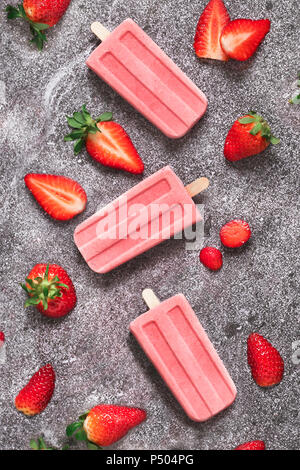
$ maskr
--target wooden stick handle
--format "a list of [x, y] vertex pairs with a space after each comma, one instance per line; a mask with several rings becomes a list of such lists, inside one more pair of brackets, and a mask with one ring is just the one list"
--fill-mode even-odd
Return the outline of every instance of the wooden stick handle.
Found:
[[148, 289], [144, 289], [142, 293], [142, 296], [149, 309], [151, 309], [159, 305], [160, 303], [160, 301], [153, 291], [152, 289], [146, 288]]
[[103, 41], [111, 34], [109, 30], [102, 25], [102, 24], [98, 22], [94, 22], [93, 24], [92, 22], [91, 28], [92, 32], [102, 41]]
[[204, 177], [203, 177], [196, 179], [196, 180], [189, 184], [185, 187], [190, 196], [193, 197], [195, 196], [204, 190], [208, 188], [209, 184], [209, 182], [208, 178]]

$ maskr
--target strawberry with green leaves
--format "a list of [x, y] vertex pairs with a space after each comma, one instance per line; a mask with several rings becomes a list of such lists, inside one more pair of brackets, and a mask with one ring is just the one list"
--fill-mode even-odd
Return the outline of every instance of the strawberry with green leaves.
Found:
[[33, 36], [31, 42], [35, 44], [39, 50], [43, 49], [44, 42], [47, 41], [45, 31], [50, 27], [54, 26], [61, 18], [63, 16], [69, 5], [71, 0], [23, 0], [23, 5], [19, 4], [17, 7], [7, 6], [6, 9], [8, 19], [12, 19], [21, 18], [29, 23], [30, 29]]
[[74, 151], [76, 155], [82, 150], [85, 144], [87, 152], [97, 161], [106, 166], [127, 171], [131, 173], [138, 174], [142, 173], [144, 169], [144, 165], [131, 140], [123, 128], [117, 123], [112, 120], [112, 113], [106, 112], [93, 119], [86, 109], [85, 104], [79, 112], [74, 112], [72, 117], [67, 117], [68, 124], [73, 129], [72, 132], [65, 136], [64, 141], [75, 141], [74, 147]]
[[77, 440], [82, 441], [86, 441], [89, 449], [95, 449], [108, 446], [116, 442], [126, 435], [129, 430], [143, 422], [146, 418], [146, 412], [142, 409], [123, 406], [102, 404], [96, 406], [86, 413], [80, 416], [77, 422], [70, 424], [65, 431], [68, 437], [74, 435]]
[[277, 145], [280, 141], [280, 139], [276, 138], [271, 132], [269, 124], [265, 121], [263, 117], [259, 115], [254, 111], [251, 112], [235, 121], [226, 138], [224, 148], [224, 155], [227, 160], [232, 161], [237, 161], [247, 157], [262, 153], [270, 144]]
[[32, 269], [26, 279], [26, 283], [20, 286], [25, 290], [29, 297], [25, 304], [25, 307], [34, 306], [45, 316], [53, 318], [59, 318], [68, 314], [76, 305], [76, 292], [73, 283], [65, 270], [58, 265], [52, 264], [38, 263]]
[[51, 364], [47, 364], [40, 368], [31, 378], [28, 383], [19, 393], [15, 399], [15, 405], [18, 411], [22, 412], [28, 416], [34, 416], [44, 411], [50, 401], [54, 391], [55, 385], [55, 373]]

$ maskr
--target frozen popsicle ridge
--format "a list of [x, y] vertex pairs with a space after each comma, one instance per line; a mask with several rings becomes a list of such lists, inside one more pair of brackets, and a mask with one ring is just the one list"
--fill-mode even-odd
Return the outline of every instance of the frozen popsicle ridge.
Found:
[[142, 295], [143, 298], [149, 309], [150, 309], [154, 308], [160, 304], [160, 301], [153, 291], [152, 289], [147, 288], [143, 290]]
[[108, 38], [108, 37], [111, 33], [110, 31], [99, 22], [93, 22], [91, 25], [91, 29], [94, 34], [102, 41], [103, 41]]
[[111, 33], [100, 23], [93, 23], [92, 30], [103, 42], [93, 51], [86, 61], [87, 66], [124, 98], [151, 122], [155, 125], [167, 136], [171, 138], [179, 138], [185, 135], [205, 113], [207, 106], [207, 100], [205, 96], [199, 89], [134, 21], [128, 18], [115, 28]]

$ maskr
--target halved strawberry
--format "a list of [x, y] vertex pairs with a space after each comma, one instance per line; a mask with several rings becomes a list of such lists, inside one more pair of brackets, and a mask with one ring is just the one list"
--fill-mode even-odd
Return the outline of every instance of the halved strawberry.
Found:
[[236, 19], [227, 24], [223, 30], [220, 41], [223, 51], [230, 57], [240, 61], [244, 61], [250, 58], [255, 52], [266, 35], [270, 30], [270, 20], [266, 19], [259, 20], [241, 19]]
[[142, 173], [144, 169], [144, 165], [130, 138], [122, 127], [117, 123], [112, 121], [112, 113], [108, 112], [104, 113], [94, 120], [87, 111], [84, 104], [80, 112], [75, 112], [72, 117], [67, 117], [69, 126], [73, 128], [71, 133], [65, 136], [65, 141], [70, 141], [75, 140], [74, 150], [75, 154], [79, 154], [85, 143], [88, 153], [96, 160], [106, 166], [127, 171], [136, 174]]
[[67, 220], [72, 218], [76, 215], [80, 213], [85, 209], [87, 201], [87, 197], [83, 188], [75, 181], [67, 177], [55, 175], [43, 174], [27, 174], [24, 179], [26, 185], [42, 208], [53, 218], [59, 220]]
[[199, 19], [194, 40], [194, 48], [197, 56], [201, 58], [209, 58], [223, 61], [227, 61], [228, 57], [224, 52], [220, 44], [220, 39], [222, 31], [226, 25], [230, 22], [230, 17], [222, 0], [210, 0]]
[[251, 236], [251, 231], [248, 223], [242, 220], [232, 220], [223, 226], [220, 231], [220, 238], [223, 245], [227, 247], [234, 248], [240, 247], [248, 241]]

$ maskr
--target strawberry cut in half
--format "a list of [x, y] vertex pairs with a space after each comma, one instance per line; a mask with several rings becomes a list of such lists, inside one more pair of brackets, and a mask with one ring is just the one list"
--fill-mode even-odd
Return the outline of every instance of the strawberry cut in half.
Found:
[[237, 248], [242, 246], [249, 240], [251, 236], [251, 232], [249, 224], [243, 220], [233, 220], [227, 223], [221, 228], [220, 233], [220, 238], [223, 245], [230, 248]]
[[71, 133], [65, 136], [64, 141], [75, 141], [74, 148], [74, 153], [77, 154], [83, 149], [84, 143], [87, 151], [92, 158], [104, 165], [113, 168], [127, 171], [134, 174], [141, 174], [144, 170], [144, 165], [140, 157], [131, 140], [123, 128], [117, 123], [112, 120], [112, 113], [106, 112], [94, 119], [91, 116], [87, 111], [85, 104], [79, 112], [74, 112], [72, 117], [67, 117], [68, 124], [73, 129]]
[[57, 220], [69, 220], [86, 209], [87, 197], [83, 188], [75, 181], [70, 178], [62, 176], [46, 174], [27, 174], [24, 179], [26, 185], [42, 208], [53, 218]]
[[243, 19], [237, 19], [228, 23], [223, 29], [220, 41], [223, 50], [226, 55], [235, 60], [244, 61], [248, 59], [254, 54], [266, 35], [270, 30], [270, 20], [266, 19], [259, 20]]
[[218, 59], [216, 60], [227, 61], [228, 57], [222, 48], [220, 42], [221, 34], [224, 28], [230, 21], [230, 17], [222, 0], [210, 0], [203, 12], [198, 22], [194, 39], [194, 49], [198, 57], [203, 58]]

